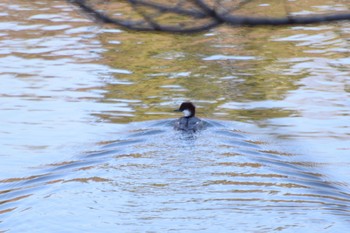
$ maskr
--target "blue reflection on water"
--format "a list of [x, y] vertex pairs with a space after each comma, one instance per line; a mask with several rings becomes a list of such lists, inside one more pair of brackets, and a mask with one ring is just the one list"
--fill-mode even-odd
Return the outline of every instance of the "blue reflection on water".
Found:
[[[97, 227], [111, 232], [114, 227], [123, 232], [145, 231], [145, 229], [167, 231], [211, 231], [218, 228], [227, 231], [238, 229], [256, 229], [272, 231], [281, 226], [281, 222], [272, 222], [265, 217], [268, 212], [269, 219], [284, 219], [285, 228], [291, 230], [300, 229], [316, 222], [320, 229], [327, 227], [337, 230], [345, 229], [346, 221], [333, 227], [335, 221], [341, 221], [342, 216], [349, 218], [349, 194], [346, 189], [328, 180], [317, 168], [300, 163], [293, 159], [294, 155], [272, 150], [274, 146], [260, 140], [261, 135], [251, 134], [252, 125], [235, 122], [223, 122], [207, 120], [213, 126], [199, 133], [189, 134], [172, 130], [171, 120], [132, 123], [127, 126], [128, 130], [116, 131], [115, 138], [103, 143], [98, 151], [87, 152], [74, 158], [70, 161], [50, 165], [37, 171], [36, 175], [15, 180], [2, 180], [0, 200], [4, 229], [8, 228], [15, 232], [26, 231], [26, 225], [9, 224], [16, 219], [23, 218], [33, 223], [33, 227], [38, 227], [38, 232], [59, 230], [63, 221], [65, 230], [72, 229], [82, 231]], [[35, 219], [50, 218], [50, 224]], [[246, 226], [253, 221], [260, 221], [256, 226]], [[308, 217], [308, 224], [301, 220]]]

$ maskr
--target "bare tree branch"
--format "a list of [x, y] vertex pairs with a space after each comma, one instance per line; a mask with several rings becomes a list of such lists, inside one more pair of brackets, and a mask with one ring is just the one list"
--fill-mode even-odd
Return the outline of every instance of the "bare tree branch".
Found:
[[181, 15], [190, 16], [194, 18], [205, 18], [208, 16], [201, 11], [184, 9], [177, 7], [171, 7], [164, 5], [163, 5], [149, 1], [139, 0], [129, 0], [134, 4], [136, 4], [150, 7], [165, 12], [170, 12]]
[[222, 16], [222, 19], [228, 24], [238, 26], [280, 26], [284, 25], [303, 24], [313, 24], [327, 22], [346, 20], [350, 20], [350, 13], [348, 14], [326, 15], [304, 16], [292, 17], [292, 16], [276, 18], [254, 17], [231, 16]]
[[[185, 1], [179, 0], [167, 0], [169, 2], [152, 0], [133, 0], [115, 1], [116, 3], [120, 2], [129, 4], [140, 19], [138, 20], [113, 17], [108, 14], [97, 9], [85, 0], [66, 0], [76, 5], [84, 12], [91, 16], [97, 21], [108, 24], [114, 24], [131, 30], [148, 31], [161, 31], [175, 33], [194, 33], [208, 30], [223, 24], [234, 26], [274, 26], [314, 24], [345, 20], [350, 20], [350, 12], [344, 13], [325, 15], [293, 16], [288, 14], [284, 17], [251, 17], [234, 15], [234, 11], [252, 0], [231, 0], [236, 4], [229, 9], [221, 3], [225, 0], [189, 0]], [[173, 24], [169, 24], [170, 20]]]

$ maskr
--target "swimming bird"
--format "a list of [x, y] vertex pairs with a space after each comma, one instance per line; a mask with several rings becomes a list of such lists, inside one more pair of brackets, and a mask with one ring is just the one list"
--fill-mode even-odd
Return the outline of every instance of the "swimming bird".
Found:
[[204, 122], [195, 116], [195, 107], [193, 103], [189, 102], [183, 102], [180, 106], [180, 108], [174, 111], [181, 112], [185, 115], [174, 122], [174, 129], [177, 130], [181, 130], [186, 131], [195, 132], [204, 128]]

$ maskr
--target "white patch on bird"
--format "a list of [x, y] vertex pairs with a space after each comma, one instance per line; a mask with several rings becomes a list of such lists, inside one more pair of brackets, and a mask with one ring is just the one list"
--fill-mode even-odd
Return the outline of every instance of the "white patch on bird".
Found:
[[190, 111], [186, 109], [183, 111], [183, 113], [185, 117], [189, 117], [191, 115], [191, 111]]

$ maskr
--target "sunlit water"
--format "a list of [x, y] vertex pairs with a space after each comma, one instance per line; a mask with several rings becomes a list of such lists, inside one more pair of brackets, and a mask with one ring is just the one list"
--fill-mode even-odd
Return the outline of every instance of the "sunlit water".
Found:
[[[350, 65], [349, 22], [304, 27], [268, 28], [220, 28], [206, 34], [187, 36], [132, 33], [110, 28], [101, 28], [88, 20], [63, 1], [10, 2], [0, 3], [0, 121], [0, 232], [275, 232], [348, 232], [350, 225], [350, 192], [349, 188], [350, 142], [349, 114], [350, 100]], [[178, 116], [172, 111], [184, 100], [192, 100], [198, 107], [198, 115], [206, 120], [211, 127], [197, 134], [186, 134], [172, 130], [172, 120]], [[343, 2], [323, 2], [316, 5], [294, 10], [296, 14], [303, 9], [316, 12], [329, 12], [347, 9]], [[256, 10], [268, 8], [268, 4], [258, 4]]]

